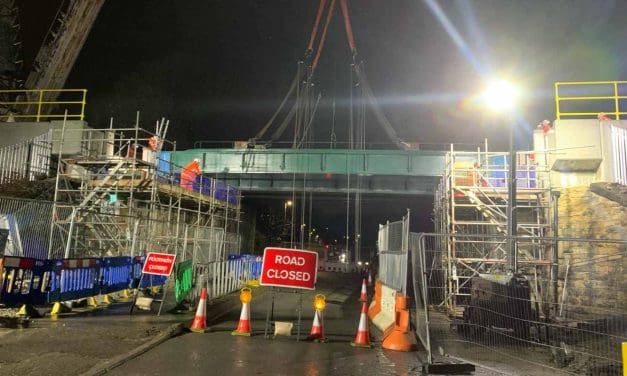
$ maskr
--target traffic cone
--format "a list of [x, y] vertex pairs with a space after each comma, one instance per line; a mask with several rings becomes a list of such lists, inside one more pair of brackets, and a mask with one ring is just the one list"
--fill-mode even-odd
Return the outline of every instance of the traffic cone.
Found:
[[206, 287], [201, 289], [200, 299], [194, 319], [192, 324], [190, 328], [191, 331], [199, 333], [204, 333], [206, 329], [206, 302], [207, 298]]
[[245, 336], [251, 336], [250, 315], [250, 303], [246, 302], [242, 302], [242, 308], [239, 322], [236, 330], [232, 331], [230, 335]]
[[367, 300], [367, 294], [366, 279], [364, 278], [362, 282], [361, 292], [359, 300], [362, 302], [366, 302]]
[[372, 274], [370, 271], [368, 274], [368, 286], [372, 286]]
[[316, 341], [325, 341], [326, 339], [324, 333], [323, 321], [322, 312], [318, 310], [315, 310], [313, 323], [310, 334], [308, 339]]
[[354, 341], [351, 342], [351, 346], [358, 347], [371, 348], [369, 332], [368, 328], [367, 307], [365, 300], [362, 305], [359, 324], [357, 332]]

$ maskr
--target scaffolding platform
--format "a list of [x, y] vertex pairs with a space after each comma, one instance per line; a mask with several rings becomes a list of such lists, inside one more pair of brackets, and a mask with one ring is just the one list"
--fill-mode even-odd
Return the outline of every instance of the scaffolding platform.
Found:
[[[225, 260], [228, 254], [239, 254], [240, 195], [237, 189], [197, 171], [172, 163], [163, 151], [175, 151], [175, 144], [164, 138], [164, 121], [153, 132], [138, 128], [78, 129], [62, 129], [60, 143], [49, 251], [49, 257], [131, 256], [144, 254], [149, 251], [179, 254], [183, 260], [193, 258], [195, 263]], [[80, 151], [63, 155], [63, 140], [80, 140]]]

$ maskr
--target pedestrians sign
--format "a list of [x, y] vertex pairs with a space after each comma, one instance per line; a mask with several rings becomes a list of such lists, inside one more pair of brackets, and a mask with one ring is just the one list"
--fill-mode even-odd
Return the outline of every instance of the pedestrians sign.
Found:
[[151, 252], [147, 254], [146, 259], [143, 266], [142, 273], [147, 274], [166, 276], [166, 277], [170, 275], [172, 271], [176, 255]]
[[316, 279], [318, 254], [315, 252], [303, 250], [279, 248], [265, 248], [263, 258], [260, 285], [307, 289], [311, 290], [315, 288]]

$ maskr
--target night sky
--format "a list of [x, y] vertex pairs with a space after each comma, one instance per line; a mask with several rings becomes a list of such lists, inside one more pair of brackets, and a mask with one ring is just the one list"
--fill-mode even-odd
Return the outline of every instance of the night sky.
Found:
[[[519, 109], [523, 119], [517, 139], [519, 147], [528, 147], [530, 131], [540, 120], [554, 118], [553, 81], [621, 80], [627, 78], [627, 5], [627, 1], [553, 0], [484, 0], [480, 1], [390, 0], [348, 0], [360, 60], [364, 61], [370, 83], [383, 109], [402, 139], [424, 143], [481, 143], [486, 136], [497, 149], [504, 150], [507, 139], [504, 120], [484, 115], [465, 100], [482, 89], [487, 77], [496, 75], [511, 79], [523, 87], [526, 96]], [[196, 140], [248, 140], [262, 127], [283, 98], [296, 71], [296, 63], [304, 55], [318, 2], [313, 0], [259, 0], [117, 1], [110, 0], [105, 3], [65, 87], [89, 89], [88, 120], [93, 127], [105, 126], [112, 115], [119, 126], [132, 124], [136, 110], [141, 110], [144, 127], [163, 115], [172, 120], [170, 138], [175, 138], [181, 148], [191, 147]], [[345, 105], [349, 87], [349, 54], [339, 10], [335, 14], [317, 75], [316, 86], [325, 95], [314, 124], [316, 141], [329, 141], [332, 100], [337, 101], [336, 130], [339, 141], [346, 140], [347, 109]], [[386, 140], [376, 123], [369, 117], [367, 121], [367, 141]], [[434, 3], [448, 19], [446, 28], [437, 18]]]
[[[477, 70], [510, 78], [522, 85], [529, 97], [520, 112], [531, 127], [543, 119], [554, 117], [552, 82], [575, 80], [613, 80], [625, 78], [627, 54], [627, 1], [521, 1], [499, 0], [430, 2], [439, 4], [458, 33], [457, 44], [430, 10], [429, 1], [407, 0], [348, 0], [357, 47], [374, 91], [400, 136], [409, 141], [442, 143], [457, 142], [481, 142], [486, 136], [497, 145], [503, 145], [502, 123], [462, 104], [464, 99], [482, 89], [484, 80]], [[174, 121], [177, 140], [185, 147], [197, 140], [230, 140], [251, 138], [271, 115], [286, 92], [296, 71], [296, 62], [304, 54], [318, 2], [313, 0], [157, 1], [106, 1], [69, 79], [67, 87], [85, 87], [90, 90], [89, 121], [95, 125], [105, 124], [111, 115], [122, 122], [131, 122], [138, 108], [148, 121], [165, 115]], [[349, 93], [349, 53], [339, 11], [335, 14], [317, 78], [317, 84], [327, 100], [341, 102]], [[316, 140], [329, 140], [330, 106], [321, 106], [316, 127]], [[374, 121], [369, 121], [369, 140], [380, 140], [382, 134]], [[339, 129], [347, 111], [337, 108], [337, 120]], [[525, 133], [520, 133], [519, 145], [526, 146]], [[338, 138], [345, 139], [345, 128], [338, 130]], [[466, 53], [458, 47], [464, 40], [467, 47]]]

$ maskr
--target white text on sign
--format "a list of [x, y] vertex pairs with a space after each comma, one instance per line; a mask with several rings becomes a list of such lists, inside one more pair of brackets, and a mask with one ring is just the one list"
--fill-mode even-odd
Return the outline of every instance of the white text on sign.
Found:
[[267, 272], [267, 276], [270, 278], [274, 278], [286, 280], [293, 280], [306, 282], [311, 280], [311, 274], [306, 272], [294, 271], [279, 270], [273, 269], [269, 269]]
[[303, 257], [291, 257], [286, 255], [284, 256], [280, 255], [276, 255], [275, 258], [275, 263], [281, 265], [294, 265], [301, 266], [305, 265], [305, 258]]

